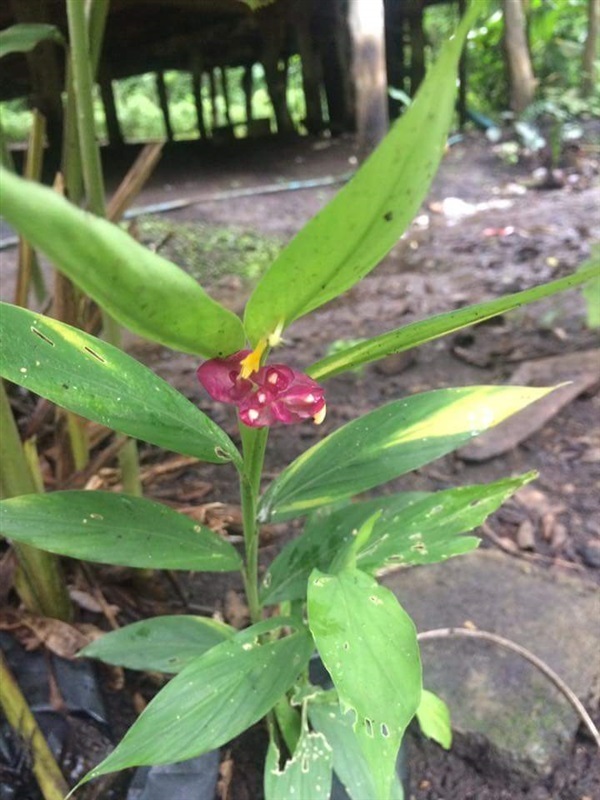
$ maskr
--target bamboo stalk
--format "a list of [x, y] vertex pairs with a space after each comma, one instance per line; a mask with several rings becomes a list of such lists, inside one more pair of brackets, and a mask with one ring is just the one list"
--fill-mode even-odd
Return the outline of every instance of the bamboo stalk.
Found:
[[[29, 609], [43, 615], [68, 620], [71, 614], [71, 605], [62, 575], [58, 558], [52, 554], [26, 545], [12, 543], [19, 562], [19, 571], [15, 581], [16, 588], [21, 598]], [[0, 381], [0, 483], [5, 497], [36, 493], [36, 486], [28, 465], [3, 382]]]
[[70, 790], [47, 743], [1, 651], [0, 652], [0, 705], [9, 724], [15, 731], [21, 740], [30, 748], [33, 759], [33, 771], [40, 789], [45, 800], [62, 800]]
[[113, 222], [119, 221], [128, 207], [129, 207], [144, 185], [161, 157], [164, 141], [146, 144], [121, 182], [107, 206], [106, 217]]
[[[34, 249], [24, 237], [20, 236], [19, 240], [17, 280], [14, 304], [27, 308], [30, 288], [33, 276], [37, 293], [39, 301], [44, 298], [46, 292]], [[24, 173], [24, 177], [30, 180], [39, 181], [41, 174], [43, 161], [46, 124], [45, 118], [36, 108], [33, 112], [33, 124], [30, 132]], [[42, 288], [42, 298], [38, 296]]]

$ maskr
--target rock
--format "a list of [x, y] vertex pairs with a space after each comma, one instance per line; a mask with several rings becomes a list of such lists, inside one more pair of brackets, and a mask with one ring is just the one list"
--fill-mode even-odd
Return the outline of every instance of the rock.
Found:
[[593, 542], [593, 541], [581, 545], [578, 549], [578, 551], [582, 559], [587, 566], [598, 569], [600, 568], [600, 542]]
[[[590, 622], [600, 617], [600, 591], [569, 577], [553, 576], [505, 555], [488, 551], [478, 551], [441, 564], [402, 570], [383, 579], [415, 621], [418, 631], [463, 626], [467, 622], [480, 630], [494, 632], [527, 648], [550, 666], [582, 700], [589, 698], [600, 680], [600, 628]], [[455, 732], [474, 743], [484, 738], [499, 768], [533, 781], [551, 772], [553, 763], [569, 751], [580, 721], [572, 707], [547, 678], [521, 656], [479, 639], [441, 638], [422, 642], [425, 687], [437, 693], [449, 704]]]

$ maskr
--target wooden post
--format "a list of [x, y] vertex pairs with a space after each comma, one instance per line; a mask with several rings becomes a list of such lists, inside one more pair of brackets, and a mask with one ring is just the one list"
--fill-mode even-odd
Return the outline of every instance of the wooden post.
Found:
[[173, 141], [174, 136], [169, 114], [168, 101], [168, 96], [163, 71], [158, 71], [156, 74], [156, 82], [160, 106], [163, 114], [165, 130], [168, 141]]
[[245, 100], [245, 109], [247, 126], [250, 126], [253, 118], [252, 100], [253, 92], [253, 83], [252, 64], [245, 67], [242, 80], [242, 84]]
[[224, 99], [225, 113], [227, 123], [231, 128], [232, 124], [230, 110], [230, 98], [228, 80], [227, 71], [225, 66], [221, 66], [220, 69], [221, 80], [223, 99]]
[[413, 98], [425, 76], [425, 38], [423, 24], [423, 4], [422, 0], [414, 0], [411, 4], [409, 18], [408, 16], [410, 35], [411, 58], [410, 75], [410, 94]]
[[321, 94], [322, 70], [319, 55], [315, 47], [315, 43], [311, 28], [311, 20], [313, 9], [313, 0], [301, 0], [295, 4], [293, 20], [296, 33], [299, 53], [302, 64], [302, 78], [306, 109], [305, 125], [309, 133], [317, 135], [324, 127], [321, 103]]
[[355, 104], [355, 89], [352, 77], [352, 68], [351, 37], [347, 15], [343, 11], [340, 0], [318, 5], [319, 24], [312, 34], [317, 36], [323, 73], [323, 83], [327, 105], [330, 131], [333, 136], [351, 130], [355, 130], [356, 125]]
[[384, 28], [384, 7], [383, 0], [349, 0], [349, 17], [353, 55], [353, 72], [356, 90], [356, 110], [357, 132], [359, 148], [363, 150], [372, 150], [383, 137], [388, 129], [387, 79], [385, 59]]
[[202, 140], [207, 139], [207, 132], [204, 117], [202, 98], [202, 62], [200, 57], [197, 53], [192, 56], [191, 72], [192, 76], [192, 86], [196, 110], [198, 125], [199, 135]]
[[218, 120], [217, 99], [216, 84], [214, 72], [214, 69], [210, 69], [209, 72], [210, 96], [211, 100], [212, 122], [212, 128], [213, 130], [218, 127]]
[[[386, 6], [385, 31], [386, 60], [388, 84], [398, 90], [405, 91], [404, 82], [404, 42], [404, 5], [398, 1]], [[396, 119], [401, 113], [404, 105], [400, 100], [388, 95], [388, 107], [390, 119]]]
[[[63, 127], [63, 110], [62, 99], [63, 81], [58, 59], [58, 46], [51, 42], [41, 42], [30, 52], [26, 54], [31, 78], [32, 90], [31, 104], [43, 114], [46, 120], [46, 135], [51, 148], [57, 156], [62, 145]], [[12, 0], [12, 8], [16, 23], [35, 23], [50, 22], [45, 3], [40, 0]]]
[[106, 120], [108, 139], [111, 146], [115, 146], [122, 145], [124, 141], [119, 122], [111, 78], [107, 70], [101, 69], [99, 79], [99, 84], [102, 102], [104, 107]]

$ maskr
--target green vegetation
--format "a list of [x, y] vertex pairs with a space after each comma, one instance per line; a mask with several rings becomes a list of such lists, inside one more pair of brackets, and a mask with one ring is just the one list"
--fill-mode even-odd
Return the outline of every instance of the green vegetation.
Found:
[[[600, 88], [596, 87], [595, 94], [584, 100], [580, 94], [582, 56], [587, 30], [587, 0], [529, 0], [528, 33], [534, 73], [539, 83], [538, 99], [550, 100], [568, 114], [575, 116], [590, 115], [600, 116]], [[504, 26], [500, 0], [488, 0], [486, 16], [482, 12], [477, 25], [471, 32], [466, 45], [468, 64], [468, 105], [474, 109], [494, 115], [507, 109], [509, 90], [506, 66], [502, 57]], [[450, 6], [432, 6], [425, 15], [426, 30], [433, 54], [452, 31], [456, 21], [456, 10]]]
[[200, 222], [178, 223], [163, 217], [149, 215], [138, 218], [137, 224], [139, 239], [145, 244], [176, 263], [194, 277], [205, 283], [211, 283], [226, 275], [236, 275], [251, 284], [256, 282], [279, 253], [283, 246], [280, 241], [256, 232], [229, 226], [225, 227]]

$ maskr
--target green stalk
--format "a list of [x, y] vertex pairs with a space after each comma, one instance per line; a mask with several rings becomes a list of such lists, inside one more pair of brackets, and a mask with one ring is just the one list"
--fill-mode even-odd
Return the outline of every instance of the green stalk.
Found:
[[[100, 48], [108, 7], [108, 0], [95, 0], [88, 17], [85, 4], [78, 0], [67, 0], [67, 12], [71, 53], [71, 70], [74, 101], [70, 110], [74, 109], [76, 114], [79, 150], [77, 154], [81, 165], [85, 190], [90, 210], [98, 216], [106, 217], [104, 183], [99, 148], [97, 143], [93, 109], [93, 78], [100, 55]], [[142, 491], [139, 473], [139, 462], [136, 443], [132, 439], [118, 452], [124, 490], [140, 496]], [[103, 310], [103, 329], [106, 340], [117, 347], [121, 347], [121, 335], [119, 325]], [[73, 154], [73, 147], [66, 152]], [[75, 169], [73, 176], [78, 176]]]
[[97, 145], [95, 129], [93, 105], [93, 82], [88, 39], [88, 27], [86, 11], [86, 5], [79, 0], [67, 0], [67, 13], [72, 66], [72, 75], [76, 109], [79, 144], [85, 189], [90, 210], [99, 216], [105, 216], [105, 203], [104, 186], [99, 149]]
[[[23, 601], [29, 609], [44, 616], [68, 620], [71, 614], [71, 606], [58, 560], [54, 555], [27, 545], [12, 543], [20, 568], [16, 581], [16, 588]], [[24, 451], [3, 382], [0, 380], [0, 483], [5, 498], [36, 492], [36, 485], [28, 466]]]
[[259, 598], [258, 587], [258, 567], [259, 527], [257, 523], [257, 509], [264, 456], [268, 435], [268, 428], [251, 428], [239, 423], [243, 449], [243, 472], [241, 476], [241, 499], [245, 549], [245, 562], [243, 575], [248, 605], [252, 622], [259, 622], [262, 616], [262, 609]]

